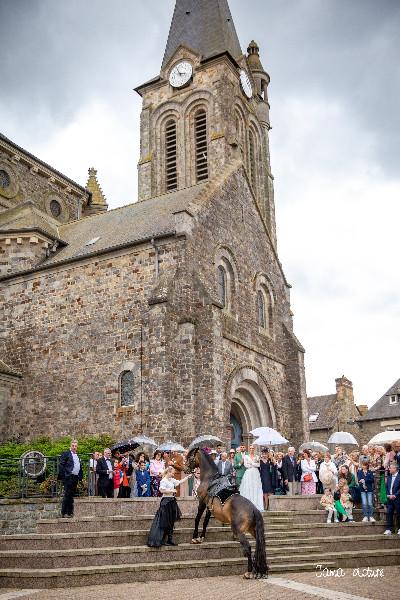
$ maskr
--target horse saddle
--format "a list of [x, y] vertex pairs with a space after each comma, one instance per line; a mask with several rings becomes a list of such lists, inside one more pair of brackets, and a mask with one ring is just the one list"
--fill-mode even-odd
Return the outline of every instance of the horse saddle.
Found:
[[211, 481], [209, 485], [207, 493], [212, 505], [212, 502], [215, 497], [218, 497], [222, 505], [234, 494], [238, 494], [239, 491], [235, 484], [234, 486], [227, 475], [223, 476], [221, 475]]

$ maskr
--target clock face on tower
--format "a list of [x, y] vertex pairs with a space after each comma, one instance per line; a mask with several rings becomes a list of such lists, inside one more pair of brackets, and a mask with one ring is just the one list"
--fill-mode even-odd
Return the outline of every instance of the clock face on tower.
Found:
[[245, 94], [249, 99], [252, 98], [253, 93], [252, 88], [252, 86], [248, 75], [246, 71], [241, 69], [240, 74], [240, 80], [242, 88]]
[[169, 77], [169, 81], [172, 87], [179, 88], [185, 85], [191, 78], [193, 73], [193, 69], [191, 63], [184, 61], [177, 64], [172, 70]]

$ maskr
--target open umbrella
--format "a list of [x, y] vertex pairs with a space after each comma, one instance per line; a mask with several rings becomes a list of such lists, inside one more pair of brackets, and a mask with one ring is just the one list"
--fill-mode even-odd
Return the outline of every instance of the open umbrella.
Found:
[[219, 438], [215, 436], [211, 435], [204, 435], [196, 437], [189, 446], [189, 451], [195, 449], [193, 448], [212, 447], [218, 445], [218, 444], [222, 444], [222, 440]]
[[380, 444], [389, 443], [396, 441], [400, 441], [400, 431], [383, 431], [374, 436], [368, 443], [368, 445]]
[[132, 442], [137, 442], [140, 446], [144, 446], [146, 445], [151, 446], [155, 448], [157, 447], [157, 442], [153, 439], [149, 437], [143, 435], [139, 435], [132, 438], [131, 439]]
[[121, 453], [130, 452], [128, 451], [134, 450], [140, 446], [139, 442], [134, 442], [130, 439], [126, 440], [124, 440], [119, 442], [115, 444], [110, 448], [113, 453], [117, 451]]
[[178, 443], [170, 441], [168, 441], [158, 446], [157, 449], [162, 451], [169, 452], [174, 452], [172, 451], [180, 452], [184, 452], [185, 448], [181, 445]]
[[299, 448], [300, 452], [306, 449], [309, 449], [318, 452], [326, 452], [330, 449], [328, 447], [318, 442], [312, 441], [310, 442], [306, 442], [302, 444]]
[[332, 434], [328, 440], [327, 444], [338, 444], [359, 445], [357, 441], [352, 434], [347, 432], [341, 431]]
[[290, 443], [280, 433], [272, 428], [268, 427], [261, 427], [249, 432], [258, 437], [253, 443], [259, 446], [269, 446], [280, 445]]

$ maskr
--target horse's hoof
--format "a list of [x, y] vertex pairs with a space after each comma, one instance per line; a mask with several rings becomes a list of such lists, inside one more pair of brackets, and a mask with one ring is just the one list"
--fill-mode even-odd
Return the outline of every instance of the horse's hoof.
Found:
[[243, 575], [243, 579], [244, 579], [248, 580], [253, 578], [253, 577], [252, 573], [247, 572]]
[[199, 542], [197, 538], [195, 538], [191, 540], [191, 544], [198, 544]]
[[198, 537], [198, 543], [202, 543], [205, 539], [204, 537], [200, 537], [199, 539]]

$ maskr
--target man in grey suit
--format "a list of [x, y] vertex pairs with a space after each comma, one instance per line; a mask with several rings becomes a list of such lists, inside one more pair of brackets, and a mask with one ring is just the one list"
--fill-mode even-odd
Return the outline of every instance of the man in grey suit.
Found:
[[233, 467], [232, 463], [228, 460], [227, 459], [227, 453], [222, 451], [221, 456], [217, 466], [218, 468], [218, 473], [223, 476], [228, 476], [230, 477], [232, 475]]

